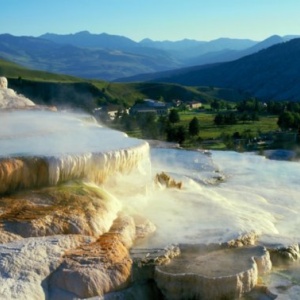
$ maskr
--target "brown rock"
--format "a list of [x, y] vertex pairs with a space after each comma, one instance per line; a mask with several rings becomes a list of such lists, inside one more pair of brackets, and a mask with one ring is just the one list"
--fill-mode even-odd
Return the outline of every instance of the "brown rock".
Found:
[[230, 247], [241, 247], [246, 246], [255, 245], [258, 238], [258, 236], [256, 232], [248, 232], [250, 233], [242, 234], [236, 238], [232, 240], [227, 242], [227, 245]]
[[98, 236], [108, 231], [117, 215], [120, 209], [119, 201], [111, 197], [98, 187], [81, 183], [74, 183], [52, 188], [46, 188], [29, 192], [25, 192], [5, 197], [0, 198], [0, 223], [4, 231], [25, 237], [45, 236], [59, 234], [81, 234], [94, 236]]
[[156, 175], [155, 179], [155, 183], [162, 185], [168, 188], [174, 188], [181, 189], [182, 187], [182, 182], [177, 182], [173, 179], [167, 174], [163, 172], [161, 173]]
[[31, 157], [33, 158], [8, 158], [0, 159], [0, 194], [6, 193], [12, 191], [23, 189], [27, 189], [33, 187], [39, 187], [47, 185], [49, 176], [48, 165], [47, 161], [43, 158]]
[[[137, 168], [140, 162], [148, 156], [149, 146], [145, 143], [138, 146], [126, 149], [122, 149], [117, 151], [110, 151], [102, 153], [89, 153], [66, 155], [62, 155], [59, 157], [45, 157], [39, 156], [35, 157], [26, 157], [4, 158], [0, 159], [0, 194], [10, 193], [15, 191], [48, 186], [54, 186], [72, 180], [83, 179], [97, 183], [102, 183], [109, 178], [118, 173], [128, 173]], [[14, 138], [12, 135], [4, 138]]]
[[130, 229], [133, 225], [129, 218], [123, 216], [115, 221], [110, 232], [103, 235], [95, 242], [66, 252], [63, 263], [53, 274], [50, 280], [51, 288], [55, 295], [57, 290], [67, 292], [74, 297], [85, 298], [97, 296], [101, 296], [107, 293], [117, 291], [128, 286], [130, 282], [132, 262], [128, 251], [124, 243], [128, 245], [128, 232], [133, 231]]
[[117, 235], [119, 239], [124, 245], [126, 248], [130, 248], [133, 244], [134, 241], [136, 237], [136, 227], [133, 218], [127, 215], [123, 214], [122, 214], [115, 220], [109, 232], [111, 234]]
[[22, 238], [21, 236], [8, 232], [4, 231], [1, 227], [0, 232], [0, 244], [3, 244], [18, 240], [21, 240]]

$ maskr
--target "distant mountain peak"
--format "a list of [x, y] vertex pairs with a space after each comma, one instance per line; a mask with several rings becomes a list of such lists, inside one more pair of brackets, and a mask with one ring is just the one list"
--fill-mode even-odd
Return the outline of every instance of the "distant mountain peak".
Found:
[[74, 34], [75, 35], [91, 35], [91, 33], [89, 31], [85, 30], [83, 31], [81, 31]]
[[282, 41], [283, 39], [281, 36], [277, 35], [273, 35], [269, 37], [264, 40], [265, 41], [271, 41], [269, 40], [276, 41]]
[[149, 38], [145, 38], [141, 40], [140, 43], [155, 42], [151, 39]]

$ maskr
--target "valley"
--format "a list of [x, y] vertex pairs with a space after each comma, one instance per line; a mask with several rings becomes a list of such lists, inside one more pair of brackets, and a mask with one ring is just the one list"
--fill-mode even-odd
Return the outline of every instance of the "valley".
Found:
[[0, 34], [0, 118], [2, 126], [0, 141], [0, 299], [52, 299], [73, 300], [77, 299], [132, 300], [238, 299], [249, 300], [297, 299], [300, 290], [299, 261], [299, 160], [300, 96], [299, 67], [300, 40], [298, 35], [274, 35], [260, 42], [249, 39], [220, 38], [209, 41], [186, 39], [178, 41], [155, 41], [147, 38], [137, 42], [122, 36], [81, 31], [74, 34], [45, 34], [35, 37]]
[[[300, 255], [298, 243], [298, 221], [290, 218], [291, 214], [297, 215], [299, 188], [297, 182], [290, 181], [291, 174], [297, 178], [299, 174], [298, 162], [277, 161], [249, 153], [239, 153], [231, 151], [196, 151], [150, 147], [145, 141], [128, 137], [121, 132], [100, 126], [94, 119], [82, 114], [41, 110], [32, 103], [28, 103], [23, 109], [1, 110], [1, 118], [6, 125], [1, 132], [0, 184], [1, 202], [0, 258], [1, 282], [0, 294], [2, 299], [92, 299], [96, 297], [135, 299], [208, 299], [240, 298], [256, 299], [270, 295], [294, 298], [300, 285], [297, 275], [297, 261]], [[169, 184], [162, 179], [154, 181], [154, 174], [169, 174], [163, 177], [178, 184]], [[275, 181], [280, 190], [274, 188]]]

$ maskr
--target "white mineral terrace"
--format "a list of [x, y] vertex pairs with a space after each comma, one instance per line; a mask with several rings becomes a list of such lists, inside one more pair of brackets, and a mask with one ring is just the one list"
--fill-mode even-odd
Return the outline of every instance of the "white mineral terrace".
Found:
[[0, 135], [0, 153], [2, 157], [11, 156], [60, 156], [63, 154], [79, 154], [104, 152], [130, 148], [142, 145], [144, 143], [140, 140], [127, 138], [126, 134], [102, 127], [93, 121], [92, 117], [85, 115], [66, 113], [60, 113], [44, 111], [16, 111], [12, 112], [2, 112], [0, 115], [1, 130]]
[[136, 139], [130, 139], [123, 133], [102, 127], [95, 122], [92, 118], [86, 115], [40, 111], [16, 111], [12, 112], [1, 112], [0, 117], [1, 126], [0, 139], [0, 194], [12, 190], [50, 185], [55, 185], [61, 182], [73, 179], [84, 178], [100, 183], [115, 172], [129, 172], [143, 161], [149, 159], [149, 147], [147, 143]]
[[[151, 149], [151, 163], [148, 143], [137, 139], [129, 138], [123, 133], [102, 127], [88, 115], [45, 111], [5, 111], [0, 112], [0, 218], [0, 299], [157, 299], [157, 287], [166, 299], [230, 299], [239, 298], [253, 289], [265, 274], [269, 272], [277, 256], [285, 255], [291, 262], [299, 257], [300, 195], [299, 179], [300, 173], [299, 162], [275, 161], [250, 153], [189, 151], [174, 149]], [[279, 299], [298, 299], [300, 291], [299, 265], [295, 265], [286, 273], [274, 272], [266, 283], [272, 293], [263, 294], [262, 299], [273, 299], [272, 292]], [[15, 92], [7, 90], [7, 81], [0, 77], [0, 101], [6, 108], [30, 106], [30, 102], [15, 102], [11, 97], [7, 103], [2, 102]], [[153, 184], [154, 177], [163, 171], [182, 184], [182, 189], [169, 189], [161, 184]], [[149, 261], [145, 268], [131, 268], [133, 263], [128, 251], [133, 244], [135, 253], [145, 253], [145, 257], [137, 263]], [[165, 249], [171, 244], [180, 245], [169, 247], [167, 252], [154, 259], [157, 249]], [[144, 279], [151, 280], [145, 287]]]
[[8, 83], [6, 78], [4, 77], [0, 77], [0, 109], [15, 108], [32, 107], [36, 105], [30, 100], [22, 95], [17, 94], [14, 90], [8, 88]]
[[[270, 160], [252, 153], [240, 153], [225, 151], [212, 151], [211, 157], [200, 152], [169, 149], [152, 149], [151, 154], [151, 160], [153, 173], [166, 172], [184, 183], [181, 191], [174, 189], [156, 189], [151, 196], [149, 202], [142, 209], [144, 213], [158, 228], [157, 232], [142, 247], [155, 247], [164, 246], [166, 240], [170, 243], [213, 243], [226, 242], [248, 233], [256, 233], [261, 241], [273, 243], [300, 243], [299, 229], [300, 223], [300, 203], [299, 199], [300, 191], [299, 185], [300, 169], [299, 162], [280, 161]], [[215, 178], [222, 178], [221, 174], [225, 178], [216, 185], [209, 183]], [[141, 197], [137, 206], [141, 206]]]

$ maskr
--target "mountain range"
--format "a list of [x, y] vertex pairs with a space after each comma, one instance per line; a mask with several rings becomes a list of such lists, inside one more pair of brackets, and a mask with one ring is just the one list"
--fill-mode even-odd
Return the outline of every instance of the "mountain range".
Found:
[[243, 91], [262, 99], [287, 100], [300, 100], [300, 39], [296, 38], [287, 42], [274, 45], [258, 52], [233, 61], [229, 62], [186, 68], [153, 74], [146, 74], [125, 79], [124, 81], [139, 81], [170, 82], [190, 86], [205, 86], [227, 88]]
[[218, 88], [212, 89], [204, 87], [187, 87], [176, 84], [140, 82], [142, 83], [116, 83], [97, 80], [90, 80], [40, 71], [31, 70], [16, 64], [0, 59], [0, 76], [5, 76], [8, 80], [8, 86], [18, 93], [26, 96], [37, 104], [44, 105], [53, 105], [62, 108], [70, 108], [71, 107], [91, 111], [98, 106], [119, 104], [128, 107], [133, 105], [137, 99], [159, 99], [163, 97], [165, 102], [172, 102], [173, 99], [180, 99], [185, 102], [193, 100], [205, 103], [209, 103], [215, 100], [240, 101], [246, 98], [247, 94], [235, 90]]
[[120, 78], [145, 73], [153, 73], [168, 70], [173, 70], [185, 67], [233, 60], [256, 52], [269, 46], [287, 41], [296, 37], [292, 36], [279, 37], [274, 36], [260, 42], [244, 39], [236, 39], [222, 38], [208, 42], [184, 39], [180, 41], [154, 41], [147, 39], [137, 42], [126, 37], [106, 34], [92, 34], [86, 31], [73, 34], [61, 35], [48, 33], [38, 37], [15, 36], [8, 34], [0, 34], [0, 58], [8, 60], [33, 69], [71, 75], [83, 78], [101, 79], [110, 81]]
[[125, 37], [106, 34], [94, 34], [84, 31], [75, 34], [61, 35], [47, 33], [39, 37], [18, 37], [8, 34], [0, 34], [0, 58], [17, 63], [28, 68], [61, 74], [65, 74], [87, 79], [99, 79], [112, 82], [140, 82], [147, 81], [168, 83], [199, 87], [207, 86], [235, 90], [242, 94], [246, 93], [263, 99], [286, 100], [300, 100], [300, 40], [298, 36], [272, 36], [261, 42], [252, 41], [248, 39], [234, 39], [222, 38], [208, 42], [184, 39], [180, 41], [154, 41], [147, 39], [137, 42]]

